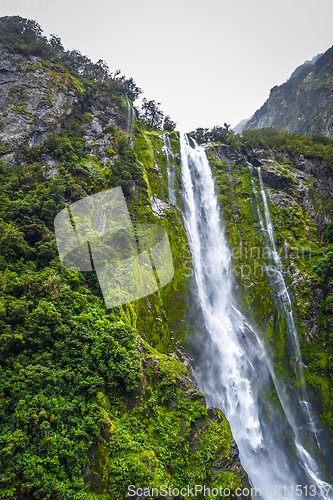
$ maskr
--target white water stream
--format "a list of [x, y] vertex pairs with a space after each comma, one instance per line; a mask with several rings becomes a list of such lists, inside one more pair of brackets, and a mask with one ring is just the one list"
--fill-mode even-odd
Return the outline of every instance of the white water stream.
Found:
[[302, 371], [302, 365], [300, 361], [301, 359], [297, 332], [294, 321], [290, 296], [287, 289], [285, 281], [282, 274], [282, 264], [280, 256], [276, 249], [273, 226], [267, 201], [266, 193], [265, 193], [260, 166], [258, 169], [259, 185], [263, 201], [264, 209], [264, 214], [269, 241], [271, 248], [271, 258], [274, 267], [269, 268], [275, 276], [275, 280], [272, 284], [279, 288], [277, 295], [281, 303], [283, 304], [287, 320], [287, 331], [290, 335], [290, 340], [292, 352], [301, 371]]
[[129, 98], [126, 95], [127, 107], [127, 133], [129, 137], [129, 141], [131, 146], [133, 147], [134, 143], [134, 138], [133, 133], [134, 131], [135, 113], [133, 106]]
[[169, 201], [168, 199], [169, 204], [177, 206], [176, 194], [175, 189], [175, 168], [173, 162], [170, 160], [174, 160], [174, 154], [170, 142], [169, 134], [166, 133], [160, 136], [163, 142], [163, 146], [162, 149], [166, 157], [167, 161], [167, 167], [168, 185]]
[[[233, 278], [231, 268], [231, 256], [226, 239], [211, 171], [204, 149], [196, 145], [192, 148], [186, 135], [181, 134], [182, 181], [184, 205], [184, 219], [192, 255], [196, 292], [200, 310], [198, 355], [195, 372], [201, 389], [205, 394], [208, 405], [221, 408], [227, 416], [240, 451], [240, 457], [254, 487], [259, 488], [263, 498], [308, 497], [324, 497], [329, 487], [323, 479], [312, 451], [300, 437], [299, 424], [288, 388], [276, 379], [272, 363], [261, 340], [239, 311], [233, 297]], [[285, 290], [281, 296], [289, 313], [290, 305], [287, 299], [284, 281], [280, 272]], [[265, 212], [268, 233], [270, 219]], [[276, 254], [272, 224], [273, 250]], [[328, 491], [326, 498], [333, 498], [332, 492]], [[276, 391], [278, 402], [271, 396]], [[296, 495], [296, 484], [301, 486]], [[303, 401], [298, 401], [299, 407]]]

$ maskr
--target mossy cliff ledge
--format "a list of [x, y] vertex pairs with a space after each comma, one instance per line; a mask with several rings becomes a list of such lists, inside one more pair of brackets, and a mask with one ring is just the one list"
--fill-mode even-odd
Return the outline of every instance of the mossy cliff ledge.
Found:
[[[206, 408], [204, 395], [200, 392], [191, 371], [189, 361], [183, 353], [182, 358], [188, 367], [178, 359], [158, 353], [137, 336], [137, 345], [142, 365], [142, 377], [138, 387], [115, 405], [111, 405], [105, 395], [103, 401], [105, 412], [105, 425], [99, 443], [89, 452], [89, 463], [83, 468], [83, 477], [95, 493], [109, 493], [113, 499], [125, 497], [120, 492], [126, 493], [129, 485], [145, 489], [159, 488], [164, 485], [179, 489], [188, 487], [193, 488], [197, 484], [204, 484], [210, 488], [229, 488], [232, 496], [238, 486], [249, 487], [247, 476], [240, 462], [238, 448], [232, 437], [229, 425], [221, 411], [215, 408]], [[168, 498], [185, 498], [172, 495]]]
[[[18, 164], [14, 153], [23, 146], [32, 146], [39, 145], [51, 133], [59, 133], [65, 122], [72, 119], [75, 105], [83, 115], [82, 123], [86, 123], [86, 140], [92, 140], [91, 146], [99, 144], [95, 141], [98, 134], [107, 125], [116, 124], [126, 131], [126, 110], [114, 105], [119, 103], [119, 96], [113, 95], [113, 100], [105, 97], [105, 88], [94, 89], [86, 80], [85, 84], [70, 72], [66, 66], [56, 61], [45, 60], [37, 56], [23, 57], [19, 54], [11, 53], [0, 45], [0, 106], [1, 126], [0, 130], [1, 148], [1, 157], [9, 167]], [[47, 164], [49, 159], [53, 167], [54, 161], [46, 154], [43, 159]], [[103, 153], [103, 159], [107, 156]]]

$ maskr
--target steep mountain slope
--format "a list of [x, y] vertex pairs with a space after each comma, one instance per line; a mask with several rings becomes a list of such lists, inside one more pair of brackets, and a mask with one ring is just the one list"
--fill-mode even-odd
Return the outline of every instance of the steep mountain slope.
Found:
[[306, 68], [313, 66], [318, 59], [324, 54], [320, 53], [313, 57], [311, 61], [308, 60], [306, 61], [295, 69], [291, 75], [288, 80], [295, 78]]
[[[168, 203], [168, 167], [179, 171], [179, 142], [177, 133], [170, 133], [169, 140], [173, 155], [165, 155], [162, 131], [147, 127], [135, 117], [131, 102], [138, 91], [133, 81], [109, 76], [102, 63], [95, 65], [77, 52], [64, 53], [59, 40], [45, 41], [37, 24], [18, 18], [0, 19], [0, 99], [1, 113], [0, 179], [1, 185], [0, 208], [0, 443], [0, 497], [21, 500], [36, 498], [79, 499], [101, 498], [113, 500], [125, 498], [129, 484], [148, 488], [173, 485], [178, 488], [203, 484], [235, 490], [241, 484], [248, 486], [247, 476], [239, 461], [237, 445], [232, 438], [229, 424], [219, 409], [208, 409], [193, 376], [189, 360], [179, 344], [186, 337], [187, 292], [190, 274], [186, 235], [179, 210]], [[95, 272], [68, 271], [60, 263], [54, 235], [54, 218], [60, 210], [85, 197], [116, 186], [122, 186], [132, 223], [162, 224], [168, 232], [175, 270], [174, 279], [157, 292], [134, 302], [107, 311]]]
[[269, 98], [247, 123], [243, 129], [256, 129], [268, 127], [274, 127], [279, 130], [283, 130], [303, 135], [311, 135], [320, 134], [328, 136], [333, 135], [333, 48], [329, 48], [313, 65], [309, 64], [297, 68], [289, 80], [280, 86], [276, 86], [271, 89]]

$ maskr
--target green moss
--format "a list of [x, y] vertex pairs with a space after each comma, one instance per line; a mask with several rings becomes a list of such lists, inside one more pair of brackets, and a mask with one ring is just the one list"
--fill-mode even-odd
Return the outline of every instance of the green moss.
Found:
[[50, 88], [56, 88], [68, 90], [71, 90], [78, 93], [80, 95], [84, 94], [86, 90], [82, 82], [76, 77], [67, 71], [63, 73], [56, 72], [50, 69], [46, 66], [42, 66], [44, 71], [53, 78], [47, 82]]
[[14, 86], [10, 89], [9, 93], [13, 95], [13, 97], [14, 97], [20, 100], [26, 100], [28, 96], [24, 90], [24, 89], [18, 86]]
[[0, 142], [0, 154], [3, 154], [11, 150], [10, 145], [8, 143], [1, 141]]
[[191, 399], [186, 399], [186, 387], [181, 390], [178, 386], [183, 376], [187, 376], [187, 369], [173, 358], [160, 354], [143, 341], [144, 355], [149, 365], [143, 383], [143, 391], [134, 398], [121, 400], [115, 405], [107, 407], [108, 416], [112, 424], [107, 446], [92, 452], [98, 457], [98, 466], [92, 471], [104, 479], [97, 488], [100, 493], [108, 491], [111, 499], [121, 499], [129, 484], [144, 485], [149, 488], [158, 488], [163, 485], [177, 485], [178, 489], [189, 484], [191, 488], [196, 484], [207, 484], [208, 476], [215, 486], [229, 487], [232, 493], [241, 484], [236, 472], [212, 472], [212, 466], [221, 457], [228, 457], [231, 444], [231, 435], [230, 426], [221, 412], [217, 410], [218, 423], [211, 420], [200, 394], [193, 394]]
[[84, 122], [89, 123], [91, 123], [93, 121], [93, 117], [94, 118], [92, 114], [88, 112], [84, 113]]
[[[150, 202], [150, 197], [153, 195], [168, 203], [167, 166], [166, 159], [162, 151], [162, 143], [159, 132], [147, 131], [142, 127], [138, 127], [135, 134], [135, 143], [134, 150], [136, 158], [142, 169], [142, 176], [138, 180], [135, 193], [128, 198], [128, 205], [131, 216], [135, 223], [142, 224], [146, 223], [163, 225], [167, 232], [170, 243], [174, 267], [174, 276], [170, 283], [156, 292], [138, 301], [131, 306], [127, 305], [122, 308], [125, 320], [136, 327], [141, 336], [161, 352], [167, 353], [174, 349], [175, 343], [184, 341], [189, 332], [184, 325], [188, 307], [186, 297], [192, 273], [191, 268], [191, 258], [182, 218], [179, 210], [172, 206], [166, 211], [164, 216], [159, 218], [152, 213]], [[173, 147], [180, 147], [177, 133], [170, 133], [170, 141]], [[179, 155], [179, 151], [175, 150], [175, 154]]]
[[12, 112], [20, 114], [32, 114], [28, 112], [27, 111], [27, 104], [19, 105], [20, 104], [16, 104], [10, 107], [9, 112]]

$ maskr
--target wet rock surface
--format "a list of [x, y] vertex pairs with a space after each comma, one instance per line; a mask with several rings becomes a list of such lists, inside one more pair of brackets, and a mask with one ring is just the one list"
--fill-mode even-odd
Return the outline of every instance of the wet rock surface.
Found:
[[262, 167], [261, 170], [262, 178], [264, 183], [274, 189], [279, 190], [287, 190], [292, 187], [293, 182], [290, 178], [285, 176], [281, 173], [272, 171], [268, 168]]

